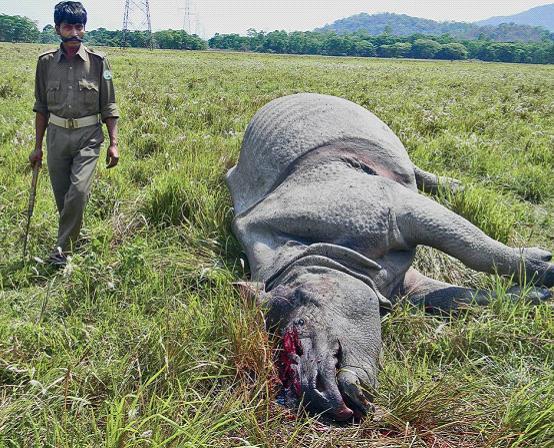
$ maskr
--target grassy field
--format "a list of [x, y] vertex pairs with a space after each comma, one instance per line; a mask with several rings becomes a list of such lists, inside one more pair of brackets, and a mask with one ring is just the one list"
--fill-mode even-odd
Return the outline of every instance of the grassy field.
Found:
[[[382, 447], [554, 447], [554, 311], [547, 305], [533, 307], [501, 297], [488, 308], [471, 308], [452, 318], [426, 315], [422, 310], [401, 305], [383, 320], [384, 349], [376, 416], [358, 425], [328, 426], [308, 416], [298, 416], [275, 403], [278, 383], [272, 360], [273, 341], [264, 331], [262, 313], [235, 292], [230, 282], [248, 276], [240, 260], [241, 249], [230, 231], [231, 201], [223, 181], [224, 172], [236, 161], [245, 127], [257, 109], [276, 96], [307, 91], [343, 96], [372, 110], [396, 132], [421, 168], [461, 179], [467, 187], [461, 194], [440, 199], [496, 238], [513, 245], [535, 245], [554, 250], [554, 66], [540, 66], [311, 57], [108, 49], [122, 115], [120, 126], [121, 166], [109, 171], [99, 166], [83, 232], [83, 245], [64, 272], [55, 272], [35, 260], [22, 261], [22, 239], [30, 181], [27, 157], [34, 143], [33, 87], [36, 56], [46, 48], [35, 45], [0, 44], [0, 447], [9, 447]], [[45, 258], [55, 241], [57, 217], [47, 174], [43, 169], [31, 231], [30, 256]], [[505, 290], [506, 281], [468, 271], [454, 260], [430, 250], [420, 250], [417, 265], [430, 275], [462, 284]]]

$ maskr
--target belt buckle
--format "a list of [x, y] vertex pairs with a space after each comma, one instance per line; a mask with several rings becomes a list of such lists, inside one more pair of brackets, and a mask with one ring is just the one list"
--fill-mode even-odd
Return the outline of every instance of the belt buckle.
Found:
[[78, 127], [77, 121], [75, 119], [71, 118], [70, 118], [68, 119], [67, 120], [67, 126], [69, 129], [73, 129]]

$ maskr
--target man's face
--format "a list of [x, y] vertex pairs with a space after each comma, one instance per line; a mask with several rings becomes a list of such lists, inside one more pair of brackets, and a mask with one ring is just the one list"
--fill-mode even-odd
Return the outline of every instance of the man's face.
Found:
[[85, 25], [81, 23], [72, 24], [65, 22], [61, 22], [61, 24], [55, 27], [56, 33], [60, 36], [66, 47], [79, 47], [83, 39], [85, 32]]

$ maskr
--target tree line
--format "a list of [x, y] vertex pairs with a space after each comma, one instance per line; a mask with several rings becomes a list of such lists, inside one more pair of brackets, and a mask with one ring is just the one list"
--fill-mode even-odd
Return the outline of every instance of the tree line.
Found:
[[[408, 36], [395, 36], [387, 29], [379, 35], [371, 35], [364, 31], [345, 34], [338, 34], [334, 32], [299, 32], [274, 31], [267, 33], [250, 29], [245, 36], [234, 34], [217, 34], [206, 42], [196, 35], [191, 35], [182, 30], [164, 30], [155, 32], [150, 36], [146, 31], [132, 31], [127, 34], [126, 45], [130, 47], [148, 47], [151, 38], [154, 48], [192, 50], [216, 49], [270, 53], [397, 58], [439, 59], [452, 60], [475, 59], [489, 61], [546, 64], [554, 64], [554, 41], [547, 39], [537, 42], [496, 42], [483, 37], [475, 40], [459, 40], [449, 35], [433, 36], [415, 33]], [[23, 42], [58, 43], [59, 39], [52, 25], [46, 25], [40, 32], [34, 22], [25, 17], [0, 14], [0, 41]], [[85, 42], [90, 45], [99, 46], [120, 46], [123, 39], [123, 31], [101, 28], [87, 32]]]
[[484, 38], [473, 40], [458, 40], [449, 35], [433, 36], [415, 33], [408, 36], [394, 36], [387, 30], [382, 34], [375, 36], [363, 31], [347, 34], [338, 34], [334, 32], [294, 32], [276, 31], [265, 33], [250, 29], [245, 37], [235, 34], [217, 34], [208, 41], [209, 48], [272, 53], [301, 54], [316, 54], [320, 55], [397, 58], [440, 59], [454, 60], [477, 59], [488, 61], [548, 64], [554, 63], [554, 41], [548, 39], [538, 42], [527, 43], [521, 42], [497, 42]]
[[[128, 31], [126, 38], [126, 46], [141, 48], [148, 47], [151, 39], [154, 48], [190, 50], [203, 50], [208, 48], [207, 42], [196, 35], [189, 34], [182, 30], [170, 30], [156, 31], [150, 35], [145, 31]], [[0, 41], [15, 42], [25, 42], [48, 43], [56, 44], [60, 42], [59, 38], [55, 32], [55, 28], [50, 24], [46, 25], [41, 32], [33, 21], [25, 17], [0, 14]], [[120, 46], [123, 41], [123, 30], [108, 30], [103, 28], [86, 32], [84, 40], [87, 45], [96, 46]]]

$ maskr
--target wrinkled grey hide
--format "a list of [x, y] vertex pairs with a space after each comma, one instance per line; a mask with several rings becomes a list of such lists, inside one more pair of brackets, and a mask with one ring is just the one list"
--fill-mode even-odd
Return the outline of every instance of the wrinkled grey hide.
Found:
[[[285, 352], [293, 364], [283, 371], [282, 380], [298, 393], [311, 411], [327, 413], [339, 421], [365, 414], [370, 407], [371, 392], [376, 387], [377, 365], [381, 347], [380, 310], [390, 307], [399, 297], [407, 296], [426, 307], [447, 310], [472, 300], [485, 305], [490, 294], [446, 284], [425, 277], [411, 267], [417, 244], [428, 245], [454, 256], [473, 269], [491, 273], [495, 272], [549, 287], [554, 286], [554, 266], [549, 253], [536, 248], [514, 249], [495, 241], [464, 219], [417, 192], [417, 187], [436, 192], [441, 181], [448, 187], [458, 187], [454, 180], [439, 178], [414, 166], [401, 142], [386, 125], [366, 109], [344, 99], [316, 94], [298, 94], [273, 100], [256, 114], [247, 128], [238, 163], [227, 173], [227, 182], [232, 195], [235, 215], [232, 229], [246, 251], [253, 281], [265, 284], [268, 325], [279, 330], [284, 339]], [[546, 289], [536, 287], [530, 297], [540, 300], [551, 296]]]

